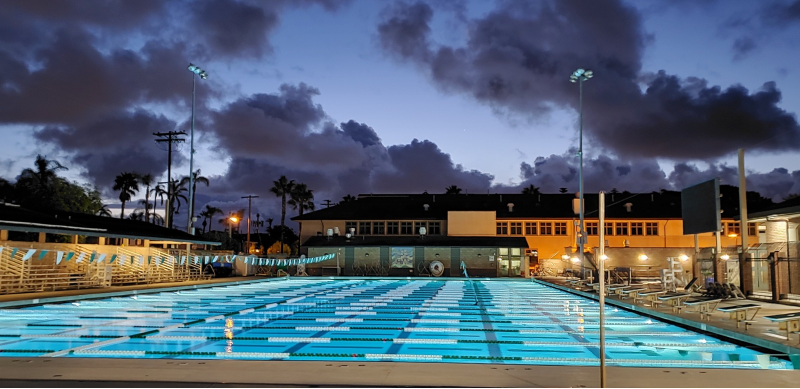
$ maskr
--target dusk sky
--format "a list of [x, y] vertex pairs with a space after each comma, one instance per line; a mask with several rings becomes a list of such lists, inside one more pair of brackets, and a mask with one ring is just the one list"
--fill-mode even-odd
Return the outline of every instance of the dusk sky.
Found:
[[[98, 186], [113, 209], [120, 203], [111, 189], [115, 175], [125, 171], [153, 174], [166, 182], [167, 152], [151, 133], [178, 130], [189, 132], [192, 84], [191, 62], [209, 72], [208, 80], [197, 80], [195, 166], [212, 184], [197, 187], [197, 213], [208, 203], [228, 211], [247, 207], [244, 195], [254, 194], [253, 212], [280, 219], [280, 201], [267, 191], [282, 174], [313, 189], [317, 205], [361, 193], [443, 193], [448, 185], [457, 185], [469, 193], [515, 193], [532, 183], [548, 194], [562, 187], [578, 191], [578, 85], [568, 81], [575, 68], [593, 69], [595, 77], [584, 84], [584, 175], [586, 192], [679, 190], [706, 179], [720, 177], [723, 184], [738, 184], [736, 149], [746, 149], [748, 188], [776, 201], [800, 192], [800, 131], [797, 114], [800, 109], [800, 0], [687, 0], [375, 1], [371, 0], [175, 1], [62, 1], [0, 0], [0, 176], [12, 181], [41, 154], [67, 165], [66, 178]], [[189, 175], [187, 143], [173, 155], [173, 177]]]

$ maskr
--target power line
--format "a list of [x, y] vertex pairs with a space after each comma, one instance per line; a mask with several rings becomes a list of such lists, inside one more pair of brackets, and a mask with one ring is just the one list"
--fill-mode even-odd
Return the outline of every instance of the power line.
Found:
[[[165, 133], [153, 133], [154, 136], [159, 137], [155, 141], [158, 143], [168, 142], [168, 189], [167, 191], [168, 209], [165, 215], [167, 219], [165, 221], [167, 228], [172, 228], [172, 187], [171, 183], [172, 179], [171, 173], [172, 153], [172, 147], [173, 143], [180, 143], [186, 140], [178, 137], [181, 135], [186, 135], [186, 133], [182, 131], [170, 131]], [[190, 219], [191, 215], [189, 215]]]

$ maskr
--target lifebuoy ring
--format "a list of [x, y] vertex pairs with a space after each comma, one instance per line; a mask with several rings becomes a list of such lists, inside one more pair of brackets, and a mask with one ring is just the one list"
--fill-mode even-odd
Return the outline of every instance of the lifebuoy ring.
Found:
[[430, 263], [429, 268], [431, 272], [432, 275], [436, 277], [442, 276], [442, 275], [444, 271], [444, 265], [439, 261], [434, 261]]

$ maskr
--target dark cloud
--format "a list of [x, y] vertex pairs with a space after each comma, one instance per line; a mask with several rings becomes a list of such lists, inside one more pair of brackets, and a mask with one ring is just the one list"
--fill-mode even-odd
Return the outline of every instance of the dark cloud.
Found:
[[381, 144], [381, 140], [373, 128], [363, 123], [359, 123], [353, 120], [351, 120], [345, 123], [341, 123], [340, 127], [345, 134], [354, 140], [360, 143], [365, 147], [377, 145]]
[[[165, 147], [158, 147], [152, 134], [156, 132], [165, 132], [175, 129], [175, 122], [161, 115], [156, 115], [148, 111], [140, 109], [131, 113], [121, 112], [82, 126], [49, 126], [36, 131], [33, 136], [41, 142], [54, 145], [71, 155], [70, 162], [86, 168], [84, 176], [102, 189], [109, 190], [113, 183], [114, 177], [122, 172], [133, 171], [143, 174], [152, 173], [157, 177], [167, 170], [167, 152]], [[183, 162], [181, 153], [173, 152], [173, 168]]]
[[775, 27], [786, 27], [800, 22], [800, 0], [794, 0], [792, 1], [773, 2], [765, 4], [762, 9], [761, 16], [765, 25], [771, 25]]
[[733, 45], [734, 55], [734, 60], [739, 60], [745, 58], [749, 54], [756, 49], [757, 45], [755, 41], [752, 37], [740, 37], [734, 41]]
[[752, 94], [738, 85], [723, 89], [696, 78], [680, 79], [662, 72], [648, 75], [641, 73], [641, 60], [646, 42], [651, 38], [643, 30], [641, 17], [635, 9], [617, 0], [600, 1], [508, 2], [486, 15], [471, 21], [466, 45], [462, 47], [442, 45], [432, 41], [430, 27], [434, 17], [432, 8], [425, 3], [402, 4], [390, 10], [377, 30], [381, 46], [387, 53], [420, 66], [442, 90], [453, 93], [466, 93], [491, 107], [499, 114], [509, 113], [528, 116], [544, 115], [557, 107], [578, 108], [578, 87], [568, 82], [568, 75], [581, 66], [592, 69], [596, 77], [587, 82], [583, 89], [586, 136], [617, 155], [633, 158], [640, 156], [659, 157], [679, 160], [687, 158], [702, 159], [719, 157], [741, 147], [763, 151], [800, 150], [800, 129], [794, 116], [779, 108], [781, 94], [774, 83], [766, 83], [762, 89]]
[[190, 8], [193, 12], [194, 24], [201, 27], [196, 31], [211, 47], [215, 51], [224, 55], [250, 55], [258, 57], [272, 50], [267, 38], [269, 32], [275, 28], [278, 22], [277, 12], [239, 1], [213, 0], [208, 0], [195, 3], [195, 6]]

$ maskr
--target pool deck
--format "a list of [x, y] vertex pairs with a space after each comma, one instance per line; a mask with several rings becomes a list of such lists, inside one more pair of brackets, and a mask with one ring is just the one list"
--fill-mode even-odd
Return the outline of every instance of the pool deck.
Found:
[[[596, 387], [600, 384], [598, 367], [524, 365], [392, 362], [340, 362], [201, 360], [84, 358], [31, 358], [9, 357], [0, 359], [0, 387], [314, 387]], [[607, 387], [799, 387], [800, 371], [712, 369], [607, 367]], [[681, 325], [774, 350], [776, 354], [800, 354], [796, 335], [788, 342], [763, 333], [777, 332], [777, 325], [763, 318], [770, 315], [800, 311], [797, 307], [746, 300], [735, 300], [729, 303], [755, 303], [763, 306], [750, 329], [736, 328], [736, 322], [728, 319], [728, 314], [717, 311], [711, 314], [710, 321], [701, 321], [697, 313], [673, 314], [670, 307], [655, 308], [608, 297], [609, 305], [617, 305], [652, 317], [670, 321]], [[0, 308], [17, 304], [67, 301], [75, 299], [110, 297], [117, 295], [200, 288], [222, 283], [248, 283], [263, 280], [259, 277], [233, 277], [200, 281], [115, 287], [98, 289], [0, 295]], [[596, 300], [597, 294], [580, 292], [562, 285], [547, 283]], [[733, 304], [723, 302], [720, 307]]]

